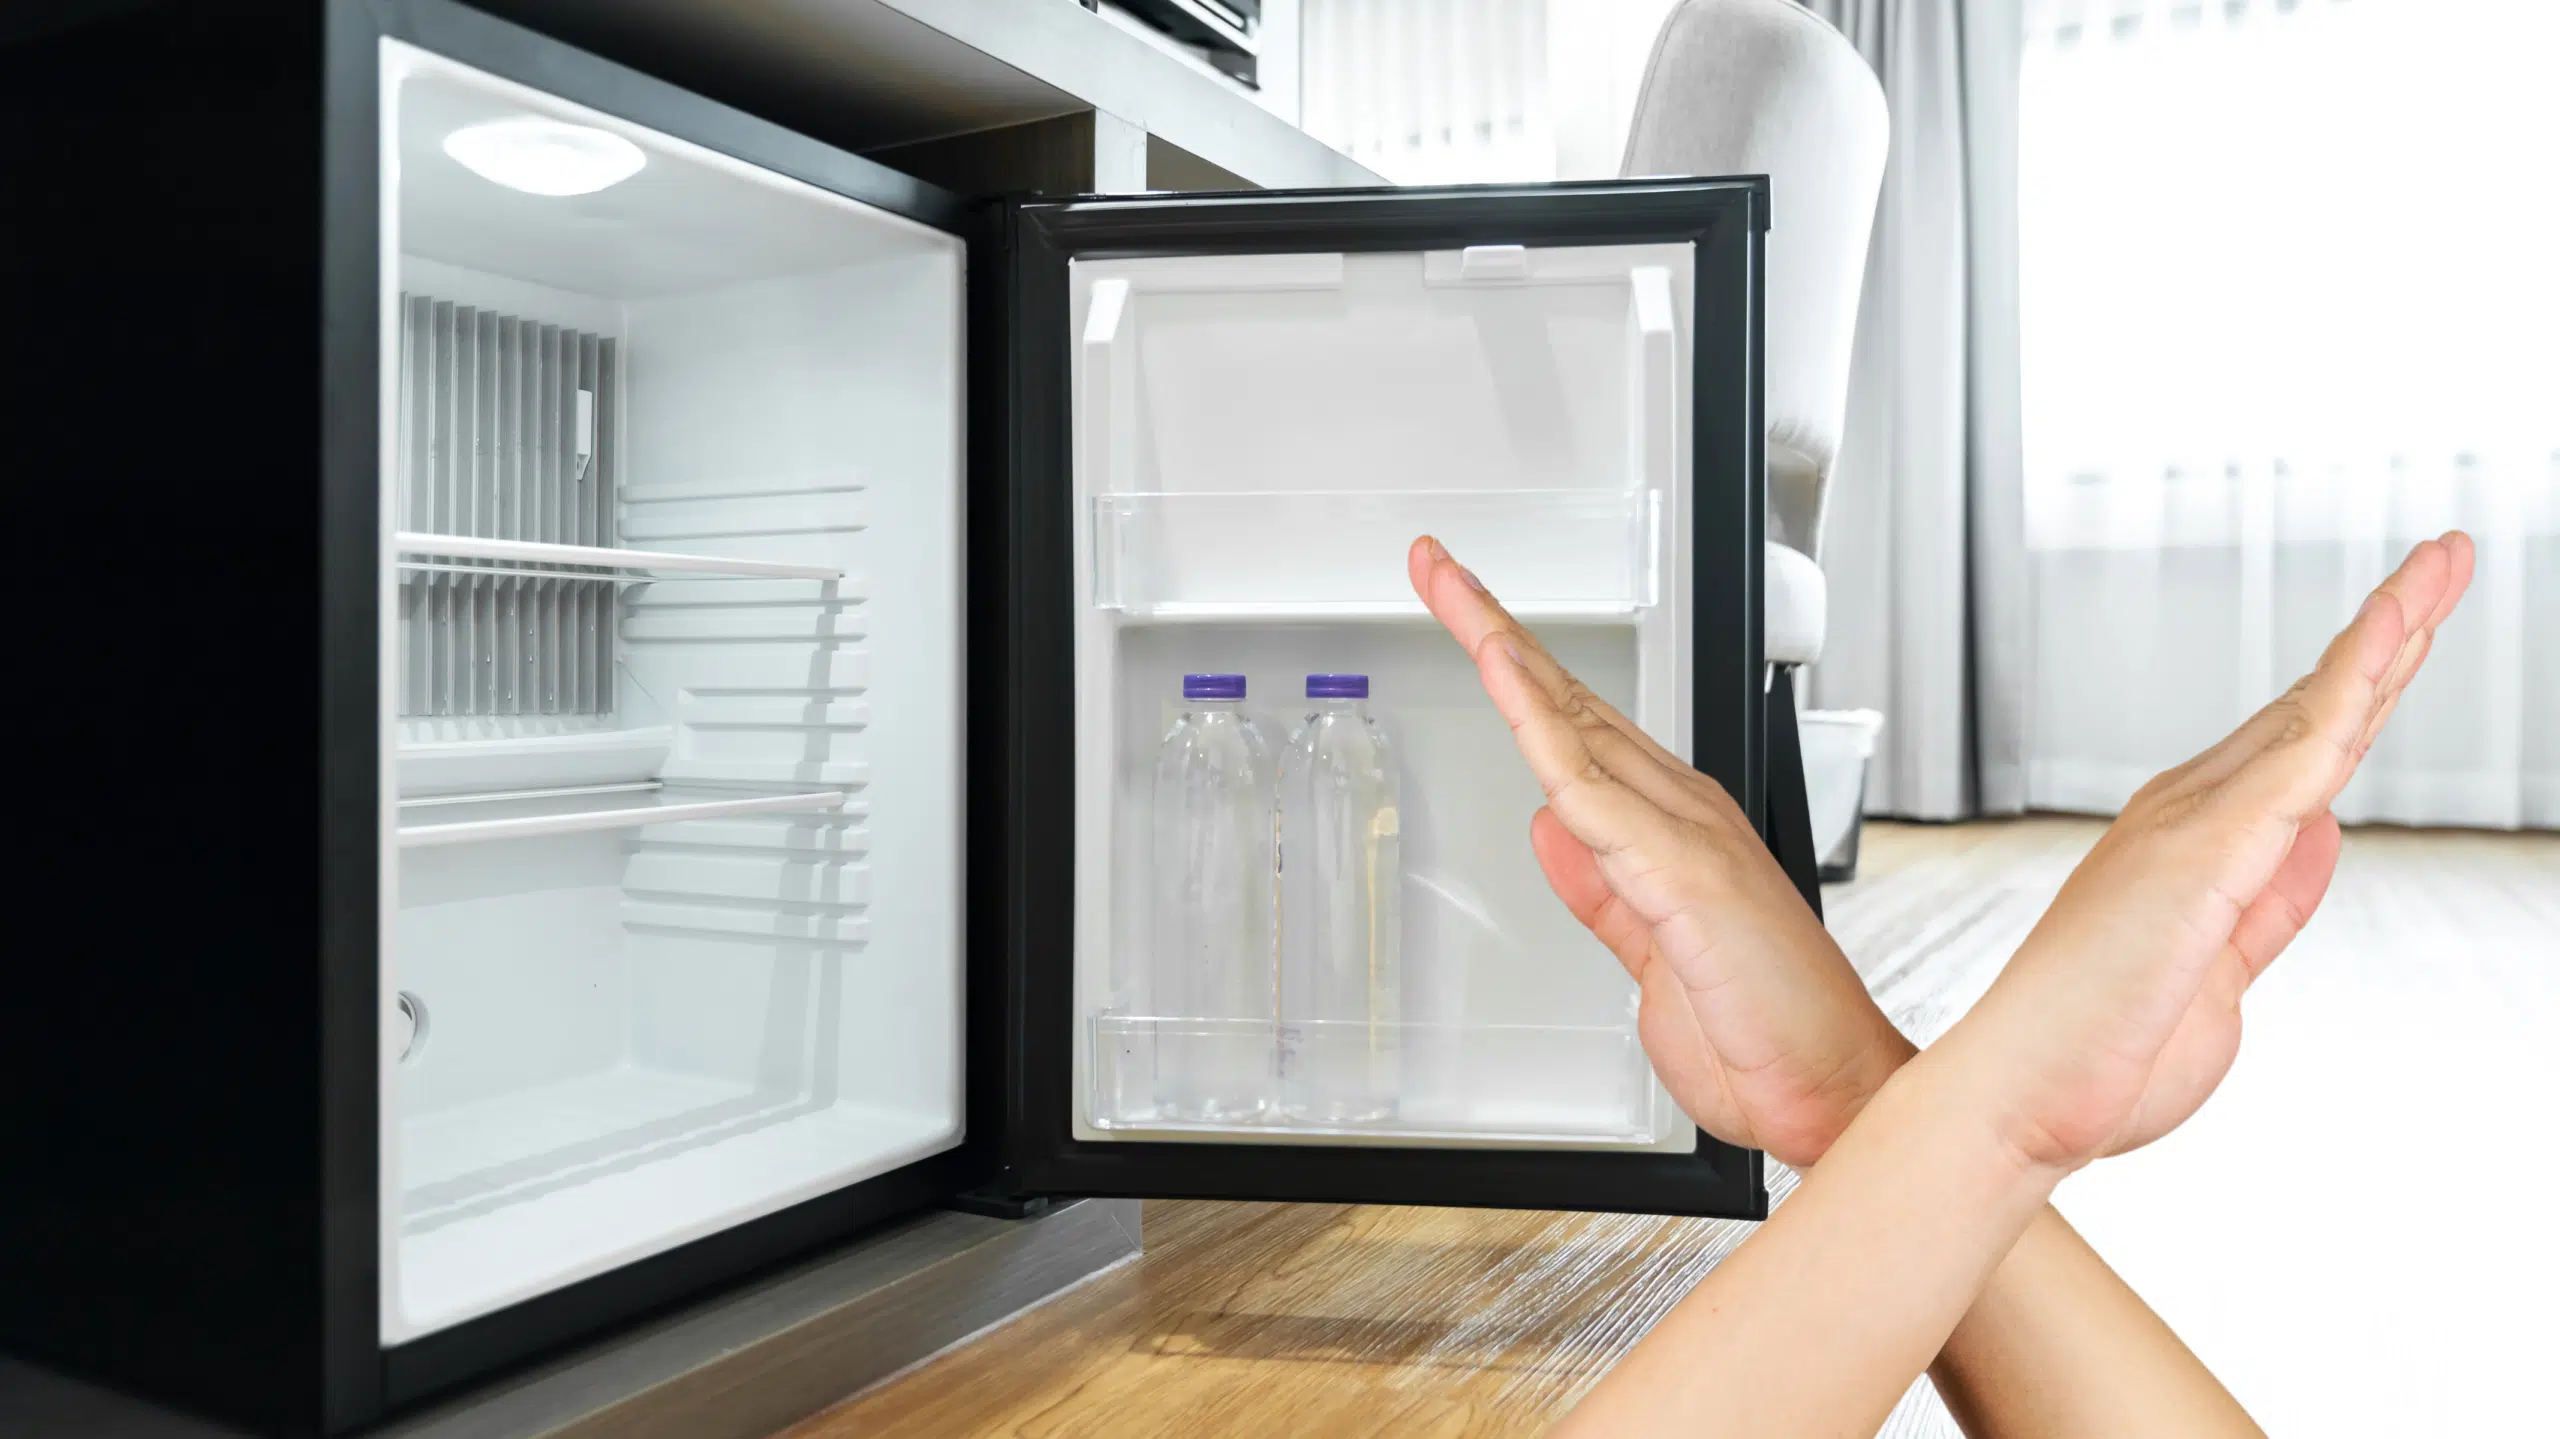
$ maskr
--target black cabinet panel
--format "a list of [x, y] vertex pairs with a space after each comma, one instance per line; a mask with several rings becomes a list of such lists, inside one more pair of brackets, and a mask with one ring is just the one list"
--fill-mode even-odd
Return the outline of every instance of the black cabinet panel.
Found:
[[347, 335], [323, 324], [324, 18], [320, 6], [116, 6], [0, 52], [0, 419], [25, 547], [11, 584], [27, 615], [13, 650], [28, 680], [15, 728], [31, 757], [19, 784], [35, 866], [21, 892], [11, 1000], [1, 1005], [11, 1138], [0, 1149], [0, 1342], [73, 1370], [147, 1386], [181, 1403], [280, 1429], [308, 1430], [367, 1401], [362, 1374], [346, 1389], [319, 1382], [330, 1321], [351, 1312], [370, 1324], [370, 1283], [330, 1269], [337, 1216], [361, 1209], [370, 1269], [372, 1088], [341, 1094], [325, 1080], [320, 1046], [338, 1000], [327, 975], [372, 916], [370, 892], [330, 893], [330, 806], [367, 779], [335, 764], [345, 692], [320, 659], [344, 635], [330, 625], [323, 537], [353, 516], [333, 507], [331, 460], [352, 437], [329, 428], [327, 369]]
[[445, 0], [269, 0], [224, 4], [53, 4], [0, 32], [0, 410], [25, 547], [13, 586], [28, 614], [17, 649], [30, 683], [18, 730], [40, 761], [22, 778], [38, 857], [13, 949], [23, 962], [0, 1024], [10, 1094], [0, 1168], [0, 1345], [71, 1372], [268, 1434], [344, 1433], [399, 1405], [935, 1201], [987, 1171], [989, 1139], [390, 1351], [380, 1344], [378, 1087], [380, 42], [388, 36], [948, 231], [971, 222], [959, 198]]

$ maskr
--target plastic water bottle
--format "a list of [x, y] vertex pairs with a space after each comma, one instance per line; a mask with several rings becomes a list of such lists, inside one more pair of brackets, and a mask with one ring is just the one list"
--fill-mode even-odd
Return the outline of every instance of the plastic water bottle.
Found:
[[1153, 1012], [1162, 1018], [1156, 1044], [1156, 1096], [1161, 1111], [1177, 1120], [1213, 1123], [1254, 1122], [1274, 1107], [1275, 936], [1272, 790], [1275, 757], [1260, 728], [1243, 712], [1244, 675], [1192, 674], [1183, 677], [1183, 711], [1160, 745], [1156, 774], [1156, 929]]
[[1355, 674], [1317, 674], [1306, 677], [1307, 709], [1282, 758], [1279, 788], [1279, 887], [1281, 910], [1281, 1057], [1283, 1110], [1294, 1121], [1323, 1125], [1359, 1125], [1389, 1119], [1396, 1113], [1401, 1083], [1400, 853], [1397, 777], [1386, 735], [1368, 711], [1369, 677]]

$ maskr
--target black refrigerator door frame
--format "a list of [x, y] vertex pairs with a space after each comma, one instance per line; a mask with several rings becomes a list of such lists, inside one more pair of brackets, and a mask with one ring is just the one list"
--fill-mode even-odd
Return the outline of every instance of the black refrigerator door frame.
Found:
[[[982, 1047], [981, 983], [972, 969], [964, 1022], [966, 1133], [962, 1146], [391, 1347], [380, 1343], [375, 1114], [376, 1064], [372, 865], [367, 861], [341, 882], [365, 892], [344, 897], [352, 921], [333, 961], [325, 1062], [333, 1094], [366, 1096], [334, 1118], [327, 1137], [341, 1194], [326, 1267], [331, 1292], [329, 1362], [336, 1411], [363, 1420], [717, 1286], [983, 1182], [994, 1172], [997, 1123], [992, 1055]], [[379, 209], [378, 42], [385, 37], [972, 241], [983, 221], [982, 208], [912, 177], [449, 0], [331, 0], [328, 50], [327, 349], [333, 374], [377, 374]], [[327, 480], [334, 616], [356, 621], [331, 630], [329, 662], [342, 727], [333, 741], [344, 783], [332, 792], [331, 826], [360, 854], [373, 854], [375, 815], [375, 537], [379, 501], [372, 387], [336, 394]]]
[[1566, 1209], [1759, 1218], [1768, 1210], [1761, 1155], [1699, 1133], [1694, 1154], [1091, 1141], [1072, 1134], [1075, 693], [1069, 265], [1074, 260], [1161, 255], [1449, 250], [1474, 245], [1554, 246], [1692, 242], [1694, 253], [1693, 456], [1693, 761], [1758, 817], [1765, 760], [1762, 642], [1762, 263], [1769, 197], [1765, 177], [1448, 188], [1293, 191], [1014, 203], [999, 218], [992, 275], [981, 266], [979, 343], [1001, 339], [1003, 360], [977, 417], [978, 519], [1003, 515], [1001, 544], [988, 547], [1005, 591], [980, 602], [1001, 610], [974, 636], [973, 691], [1006, 697], [972, 769], [1001, 794], [1000, 839], [1004, 913], [1006, 1187], [1023, 1194], [1205, 1198]]

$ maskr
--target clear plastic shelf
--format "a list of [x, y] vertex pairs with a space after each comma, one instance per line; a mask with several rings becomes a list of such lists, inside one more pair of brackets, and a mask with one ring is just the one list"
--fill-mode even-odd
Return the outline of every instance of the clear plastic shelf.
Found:
[[1348, 618], [1421, 614], [1406, 574], [1405, 549], [1417, 535], [1437, 535], [1517, 613], [1530, 618], [1620, 618], [1657, 604], [1660, 502], [1655, 490], [1494, 490], [1115, 493], [1094, 498], [1094, 605], [1146, 619]]
[[[1632, 1023], [1620, 1026], [1447, 1025], [1217, 1020], [1107, 1014], [1091, 1017], [1090, 1121], [1097, 1129], [1407, 1140], [1554, 1142], [1649, 1145], [1656, 1139], [1656, 1083]], [[1392, 1117], [1356, 1125], [1295, 1122], [1282, 1104], [1286, 1080], [1299, 1066], [1373, 1065], [1373, 1049], [1388, 1049], [1400, 1099]], [[1255, 1123], [1199, 1122], [1174, 1117], [1166, 1099], [1184, 1075], [1252, 1076], [1269, 1086], [1271, 1113]]]

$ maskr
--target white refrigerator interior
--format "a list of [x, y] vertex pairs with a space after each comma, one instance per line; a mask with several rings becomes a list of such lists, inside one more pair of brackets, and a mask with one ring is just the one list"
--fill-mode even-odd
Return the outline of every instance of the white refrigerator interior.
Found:
[[[1669, 244], [1350, 254], [1281, 254], [1079, 260], [1072, 265], [1077, 727], [1075, 1133], [1078, 1139], [1692, 1150], [1696, 1133], [1660, 1090], [1637, 1041], [1635, 984], [1547, 890], [1527, 841], [1540, 796], [1464, 652], [1425, 615], [1406, 581], [1406, 545], [1424, 532], [1440, 536], [1596, 691], [1677, 750], [1688, 748], [1691, 246]], [[1152, 937], [1154, 759], [1190, 673], [1245, 674], [1250, 710], [1279, 745], [1297, 725], [1309, 673], [1364, 673], [1399, 766], [1399, 991], [1393, 1022], [1224, 1016], [1167, 1012], [1156, 997], [1189, 991], [1166, 967], [1184, 962]], [[1351, 1126], [1291, 1121], [1279, 1107], [1251, 1122], [1188, 1121], [1162, 1100], [1180, 1072], [1362, 1061], [1392, 1053], [1394, 1113]]]
[[396, 1344], [955, 1146], [961, 1137], [961, 401], [964, 250], [955, 237], [390, 42], [383, 48], [383, 1337]]

